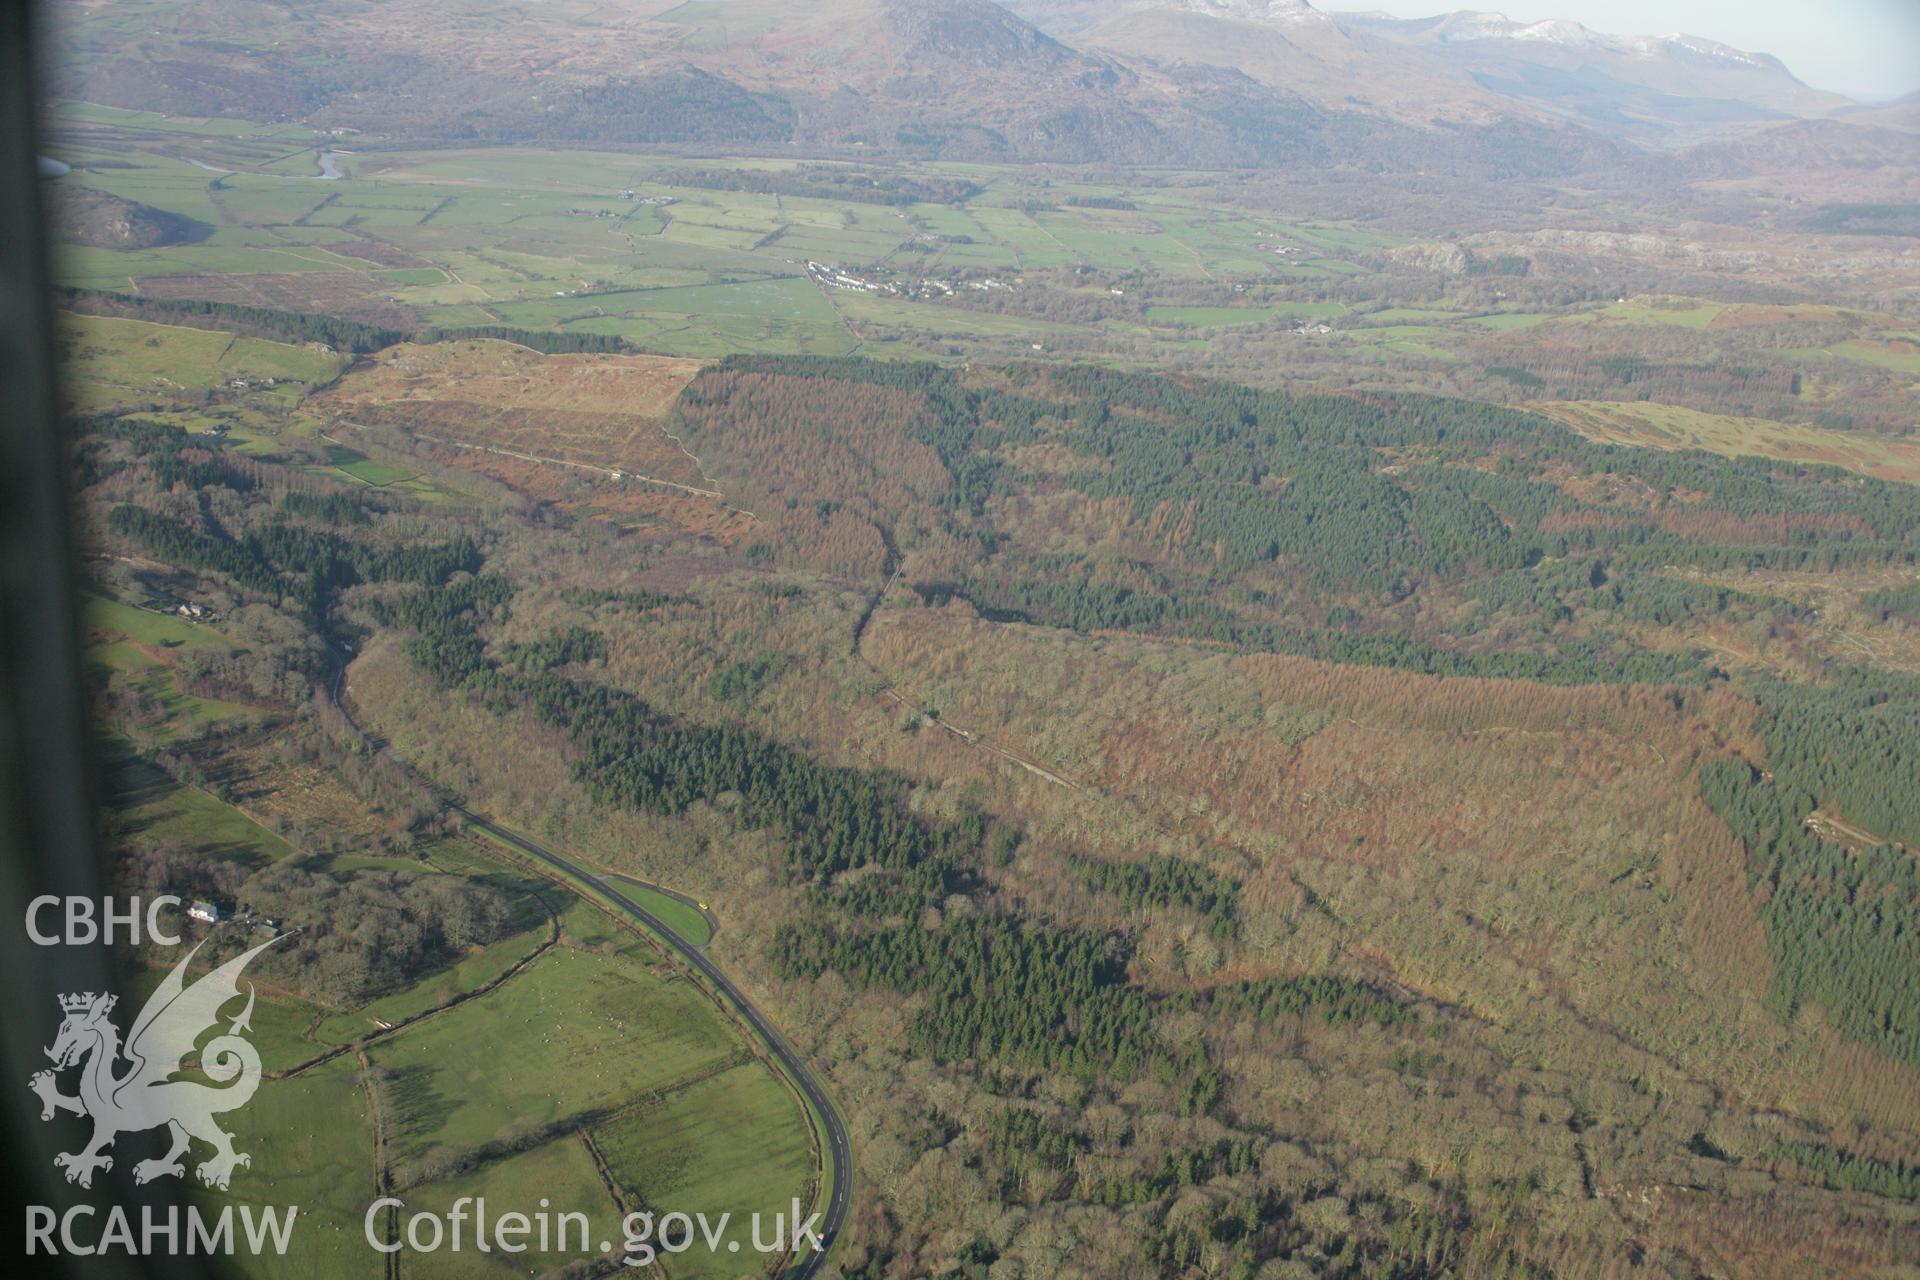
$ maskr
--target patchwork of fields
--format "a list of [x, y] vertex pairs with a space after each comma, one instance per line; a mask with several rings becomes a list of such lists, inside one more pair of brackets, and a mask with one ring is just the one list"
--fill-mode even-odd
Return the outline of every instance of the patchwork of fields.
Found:
[[[352, 833], [357, 798], [323, 773], [253, 759], [243, 747], [208, 776], [163, 771], [124, 736], [110, 736], [113, 840], [147, 850], [174, 850], [241, 875], [279, 867], [298, 875], [401, 874], [486, 885], [511, 903], [511, 925], [501, 937], [363, 1001], [309, 998], [266, 975], [259, 982], [251, 1029], [267, 1074], [253, 1103], [231, 1117], [236, 1143], [265, 1177], [238, 1177], [220, 1203], [300, 1206], [294, 1250], [259, 1266], [275, 1278], [361, 1274], [376, 1260], [364, 1237], [366, 1209], [381, 1194], [402, 1197], [410, 1212], [447, 1210], [463, 1196], [487, 1196], [497, 1212], [582, 1213], [590, 1224], [585, 1245], [486, 1259], [489, 1272], [535, 1276], [620, 1250], [623, 1216], [636, 1211], [785, 1212], [794, 1196], [807, 1201], [822, 1172], [798, 1097], [709, 993], [690, 982], [652, 941], [634, 934], [564, 888], [532, 876], [491, 848], [457, 836], [403, 857], [367, 852], [315, 853], [279, 832], [305, 830], [308, 819]], [[215, 723], [264, 724], [268, 711], [187, 695], [172, 665], [180, 653], [236, 654], [241, 646], [217, 626], [97, 597], [87, 608], [93, 664], [131, 679], [155, 720], [138, 730], [153, 750]], [[757, 1275], [764, 1259], [702, 1250], [663, 1264], [672, 1278]], [[473, 1253], [404, 1254], [407, 1275], [474, 1275]], [[681, 921], [704, 944], [709, 932], [699, 913], [683, 907]], [[144, 971], [139, 988], [157, 986], [163, 969]], [[215, 944], [232, 943], [230, 924], [215, 932]], [[728, 1106], [722, 1134], [710, 1107]]]
[[[62, 250], [63, 315], [78, 481], [97, 531], [86, 650], [112, 756], [110, 842], [129, 875], [241, 907], [212, 950], [283, 917], [302, 935], [263, 965], [254, 1033], [271, 1078], [235, 1128], [260, 1169], [225, 1198], [301, 1204], [299, 1251], [272, 1275], [365, 1273], [364, 1211], [377, 1195], [444, 1213], [465, 1197], [586, 1214], [590, 1246], [485, 1259], [502, 1275], [613, 1268], [624, 1213], [772, 1214], [853, 1187], [851, 1161], [736, 1016], [668, 952], [463, 823], [469, 809], [574, 850], [747, 987], [849, 1109], [861, 1162], [848, 1274], [959, 1274], [1016, 1237], [1039, 1275], [1074, 1230], [1194, 1232], [1151, 1256], [1163, 1274], [1313, 1219], [1320, 1261], [1365, 1231], [1424, 1239], [1476, 1222], [1488, 1274], [1523, 1275], [1504, 1224], [1547, 1233], [1584, 1214], [1609, 1248], [1692, 1249], [1693, 1224], [1632, 1209], [1627, 1187], [1770, 1188], [1728, 1233], [1840, 1224], [1861, 1258], [1890, 1256], [1884, 1217], [1827, 1200], [1818, 1151], [1909, 1175], [1916, 1077], [1877, 1048], [1912, 1007], [1891, 942], [1866, 983], [1823, 971], [1830, 932], [1792, 892], [1844, 879], [1789, 869], [1767, 890], [1701, 776], [1772, 788], [1762, 700], [1860, 662], [1920, 671], [1908, 483], [1920, 482], [1911, 322], [1869, 309], [1697, 298], [1528, 276], [1529, 264], [1288, 212], [1213, 175], [1166, 173], [1124, 188], [1065, 171], [903, 163], [863, 189], [858, 165], [522, 149], [385, 151], [380, 140], [63, 105], [53, 115], [72, 181], [203, 225], [180, 244]], [[1856, 792], [1817, 815], [1867, 853], [1894, 821]], [[721, 1251], [666, 1260], [667, 1278], [754, 1275], [764, 1258]], [[922, 885], [889, 861], [922, 838], [952, 864]], [[407, 1254], [405, 1275], [466, 1277], [472, 1256]], [[326, 316], [361, 321], [325, 342], [277, 341]], [[1032, 1005], [952, 998], [1009, 984]]]
[[342, 363], [331, 354], [311, 345], [306, 347], [128, 319], [90, 316], [66, 318], [59, 333], [62, 355], [69, 373], [68, 393], [76, 409], [85, 413], [145, 399], [206, 392], [238, 382], [282, 405], [291, 408], [309, 391], [333, 379]]
[[[1510, 278], [1420, 274], [1436, 246], [1379, 230], [1279, 213], [1208, 174], [1165, 174], [1148, 186], [1107, 185], [1075, 175], [956, 163], [896, 164], [881, 171], [895, 186], [875, 195], [834, 184], [870, 175], [859, 164], [740, 158], [698, 164], [628, 153], [516, 148], [391, 152], [375, 137], [343, 143], [280, 126], [197, 122], [68, 102], [52, 113], [59, 153], [76, 167], [65, 181], [189, 218], [205, 232], [192, 242], [124, 249], [66, 245], [56, 267], [62, 285], [341, 316], [404, 331], [494, 327], [619, 340], [640, 351], [705, 360], [736, 353], [936, 359], [1073, 359], [1224, 374], [1249, 381], [1321, 380], [1333, 385], [1437, 386], [1480, 398], [1518, 398], [1532, 388], [1503, 375], [1605, 357], [1594, 343], [1638, 350], [1675, 342], [1682, 361], [1764, 362], [1818, 373], [1872, 403], [1876, 425], [1899, 411], [1876, 377], [1920, 370], [1914, 335], [1898, 317], [1831, 306], [1740, 304], [1582, 289], [1551, 304], [1519, 274]], [[1551, 390], [1555, 399], [1639, 399], [1617, 380], [1586, 378]], [[1683, 402], [1699, 410], [1765, 418], [1789, 414], [1791, 403], [1717, 403], [1718, 391]], [[315, 167], [322, 149], [340, 179], [326, 180]]]
[[[560, 915], [358, 1010], [334, 1010], [263, 990], [254, 1030], [269, 1073], [254, 1104], [234, 1117], [235, 1140], [272, 1179], [237, 1179], [227, 1201], [301, 1205], [297, 1250], [261, 1274], [319, 1277], [360, 1271], [372, 1255], [363, 1237], [366, 1209], [381, 1193], [403, 1198], [407, 1212], [445, 1212], [462, 1196], [487, 1196], [495, 1211], [582, 1213], [589, 1222], [586, 1245], [487, 1260], [501, 1274], [539, 1275], [620, 1248], [623, 1215], [642, 1209], [773, 1214], [808, 1196], [819, 1170], [806, 1123], [792, 1091], [747, 1046], [710, 997], [664, 966], [653, 945], [624, 934], [591, 907], [547, 885], [517, 881]], [[666, 1261], [666, 1274], [675, 1277], [756, 1275], [761, 1260], [702, 1251]], [[517, 877], [471, 844], [457, 843], [433, 857], [445, 874]], [[473, 1256], [408, 1252], [401, 1259], [408, 1275], [473, 1275]], [[726, 1142], [711, 1143], [716, 1098], [726, 1101]]]
[[[292, 151], [284, 129], [233, 124], [198, 132], [188, 121], [67, 103], [52, 118], [79, 184], [187, 216], [213, 229], [199, 242], [131, 251], [72, 246], [61, 255], [61, 283], [167, 297], [194, 297], [453, 327], [494, 324], [616, 335], [648, 350], [705, 357], [736, 350], [841, 355], [874, 338], [869, 329], [944, 333], [957, 317], [935, 299], [979, 281], [1035, 272], [1143, 273], [1199, 281], [1228, 277], [1297, 288], [1359, 271], [1348, 258], [1397, 245], [1395, 237], [1227, 209], [1175, 186], [1142, 195], [1126, 209], [1093, 207], [1118, 189], [1067, 181], [1036, 188], [1024, 175], [963, 165], [924, 165], [927, 179], [974, 184], [967, 202], [880, 204], [683, 184], [710, 173], [623, 154], [514, 150], [336, 153], [345, 180], [324, 182], [313, 173], [314, 146]], [[847, 307], [881, 294], [900, 300], [897, 323], [884, 323], [870, 309], [850, 326]], [[793, 162], [740, 163], [731, 172], [792, 174]], [[868, 290], [827, 284], [821, 267], [849, 273]], [[1214, 323], [1204, 310], [1165, 317], [1170, 324]], [[1341, 310], [1304, 298], [1287, 315]]]

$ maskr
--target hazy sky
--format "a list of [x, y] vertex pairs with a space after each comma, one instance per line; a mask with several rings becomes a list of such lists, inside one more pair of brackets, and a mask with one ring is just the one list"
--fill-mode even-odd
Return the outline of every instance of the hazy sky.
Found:
[[1782, 59], [1799, 78], [1814, 86], [1859, 96], [1894, 97], [1920, 88], [1920, 0], [1516, 0], [1511, 6], [1492, 0], [1312, 0], [1319, 9], [1387, 11], [1402, 17], [1424, 17], [1457, 9], [1498, 10], [1519, 21], [1571, 18], [1597, 30], [1623, 34], [1661, 35], [1682, 32], [1714, 39], [1746, 50], [1768, 52]]

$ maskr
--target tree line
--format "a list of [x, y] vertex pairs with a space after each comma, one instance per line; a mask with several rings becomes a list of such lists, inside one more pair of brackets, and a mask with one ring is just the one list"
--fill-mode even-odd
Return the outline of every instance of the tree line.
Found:
[[1816, 686], [1769, 681], [1758, 689], [1762, 712], [1756, 726], [1766, 741], [1768, 766], [1778, 777], [1876, 835], [1920, 848], [1920, 678], [1847, 666]]
[[1747, 849], [1751, 879], [1766, 890], [1759, 913], [1776, 966], [1769, 998], [1784, 1017], [1805, 1001], [1818, 1004], [1840, 1033], [1911, 1064], [1920, 1065], [1920, 947], [1920, 866], [1909, 852], [1886, 845], [1858, 851], [1823, 840], [1805, 822], [1816, 805], [1816, 794], [1799, 787], [1788, 770], [1770, 782], [1745, 761], [1723, 759], [1709, 764], [1700, 771], [1701, 798], [1729, 825]]
[[471, 572], [479, 568], [480, 554], [475, 542], [463, 536], [445, 544], [377, 547], [286, 524], [274, 525], [233, 538], [222, 530], [209, 534], [135, 504], [121, 504], [110, 510], [106, 527], [111, 534], [127, 539], [169, 563], [198, 571], [219, 573], [244, 588], [270, 598], [294, 596], [302, 600], [310, 618], [322, 618], [328, 598], [339, 589], [362, 582], [406, 582], [439, 584], [457, 572]]
[[1429, 675], [1523, 680], [1560, 685], [1607, 683], [1702, 683], [1713, 673], [1702, 654], [1658, 651], [1589, 639], [1563, 641], [1551, 652], [1516, 650], [1472, 651], [1446, 648], [1399, 633], [1385, 633], [1245, 621], [1229, 609], [1182, 592], [1151, 596], [1122, 586], [1027, 577], [1003, 578], [983, 572], [956, 589], [952, 584], [924, 584], [919, 591], [930, 603], [961, 594], [986, 617], [1081, 630], [1124, 629], [1181, 638], [1223, 642], [1243, 651], [1277, 653], [1353, 665], [1383, 667]]
[[82, 287], [63, 287], [57, 295], [73, 309], [103, 314], [158, 319], [162, 322], [182, 323], [198, 320], [214, 321], [220, 329], [284, 341], [321, 343], [344, 353], [367, 353], [408, 340], [409, 334], [402, 330], [371, 325], [342, 317], [207, 300], [156, 298]]
[[[824, 764], [738, 724], [697, 724], [662, 713], [633, 694], [569, 677], [561, 669], [515, 670], [489, 656], [478, 627], [506, 609], [512, 590], [498, 579], [484, 576], [375, 607], [381, 624], [414, 627], [406, 649], [442, 688], [476, 695], [498, 712], [521, 704], [566, 734], [575, 753], [573, 773], [599, 804], [668, 815], [728, 793], [738, 796], [745, 821], [779, 831], [793, 872], [810, 886], [814, 911], [777, 929], [770, 952], [777, 972], [800, 979], [836, 972], [856, 984], [927, 997], [908, 1029], [912, 1047], [940, 1061], [986, 1060], [1095, 1078], [1154, 1076], [1178, 1092], [1183, 1111], [1202, 1114], [1217, 1102], [1224, 1083], [1204, 1044], [1169, 1045], [1155, 1028], [1163, 1008], [1174, 1006], [1267, 1018], [1318, 1008], [1331, 1021], [1355, 1017], [1399, 1021], [1391, 1000], [1338, 982], [1251, 983], [1200, 999], [1159, 998], [1129, 982], [1127, 938], [1059, 925], [1041, 925], [995, 908], [947, 915], [948, 898], [977, 889], [983, 860], [1003, 858], [1008, 834], [971, 806], [937, 821], [908, 812], [906, 781], [882, 771]], [[1101, 885], [1144, 904], [1164, 894], [1231, 928], [1233, 886], [1202, 867], [1161, 858], [1134, 870], [1092, 872]], [[545, 651], [578, 658], [593, 647], [570, 639]]]
[[[966, 578], [919, 584], [924, 598], [964, 596], [986, 615], [1082, 629], [1131, 629], [1437, 674], [1485, 675], [1564, 682], [1704, 679], [1712, 673], [1702, 654], [1646, 654], [1620, 638], [1557, 639], [1545, 652], [1444, 648], [1364, 625], [1322, 630], [1298, 623], [1253, 623], [1219, 603], [1219, 589], [1266, 565], [1280, 566], [1310, 589], [1398, 602], [1429, 584], [1453, 584], [1486, 600], [1519, 598], [1549, 628], [1584, 610], [1614, 621], [1672, 625], [1733, 609], [1791, 611], [1791, 606], [1658, 576], [1660, 568], [1829, 570], [1920, 561], [1920, 491], [1817, 465], [1599, 446], [1533, 413], [1462, 400], [1390, 394], [1305, 395], [1083, 367], [1013, 367], [972, 388], [954, 370], [927, 364], [807, 357], [739, 356], [716, 371], [867, 384], [911, 393], [924, 411], [900, 414], [906, 435], [933, 446], [952, 480], [938, 500], [946, 533], [979, 549]], [[1155, 590], [1091, 581], [1091, 564], [1046, 563], [1018, 549], [1017, 534], [985, 518], [995, 496], [1035, 496], [1063, 483], [1092, 502], [1120, 498], [1131, 504], [1130, 533], [1170, 567]], [[1059, 476], [1024, 475], [1008, 461], [1014, 450], [1041, 443], [1063, 446], [1086, 463]], [[690, 398], [713, 394], [697, 381]]]
[[499, 340], [509, 342], [547, 354], [633, 354], [639, 349], [618, 336], [570, 330], [533, 330], [501, 325], [450, 327], [432, 327], [424, 330], [413, 339], [425, 343], [456, 342], [470, 340]]
[[1140, 862], [1119, 862], [1096, 860], [1069, 853], [1066, 866], [1087, 886], [1116, 897], [1129, 909], [1183, 907], [1203, 915], [1213, 936], [1226, 939], [1235, 931], [1234, 913], [1239, 887], [1236, 882], [1192, 861], [1155, 854]]
[[793, 170], [724, 170], [679, 167], [659, 170], [649, 175], [652, 181], [672, 186], [768, 194], [898, 207], [920, 204], [962, 204], [983, 192], [983, 188], [970, 180], [870, 171], [807, 163]]

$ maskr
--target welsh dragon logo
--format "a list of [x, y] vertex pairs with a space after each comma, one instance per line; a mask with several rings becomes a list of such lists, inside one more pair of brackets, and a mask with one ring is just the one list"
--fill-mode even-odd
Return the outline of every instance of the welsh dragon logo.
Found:
[[[238, 978], [250, 960], [274, 943], [268, 942], [229, 961], [188, 987], [183, 978], [198, 944], [175, 966], [137, 1015], [124, 1043], [110, 1017], [117, 1000], [112, 994], [68, 994], [59, 998], [65, 1018], [47, 1054], [56, 1066], [33, 1075], [28, 1085], [42, 1099], [42, 1120], [50, 1120], [61, 1110], [93, 1119], [93, 1136], [82, 1150], [54, 1157], [68, 1180], [89, 1188], [96, 1170], [112, 1170], [112, 1158], [104, 1152], [119, 1135], [167, 1126], [172, 1144], [163, 1157], [141, 1161], [134, 1169], [135, 1182], [143, 1184], [161, 1176], [182, 1176], [191, 1138], [213, 1145], [216, 1154], [196, 1166], [197, 1177], [208, 1186], [225, 1189], [235, 1168], [250, 1165], [250, 1157], [234, 1149], [232, 1136], [221, 1129], [214, 1117], [244, 1106], [253, 1097], [261, 1078], [261, 1060], [255, 1047], [239, 1033], [249, 1030], [255, 995], [249, 983], [245, 1009], [197, 1054], [202, 1072], [223, 1088], [174, 1078], [204, 1032], [218, 1023], [220, 1010], [239, 995]], [[59, 1093], [56, 1073], [80, 1065], [79, 1091], [75, 1096]]]

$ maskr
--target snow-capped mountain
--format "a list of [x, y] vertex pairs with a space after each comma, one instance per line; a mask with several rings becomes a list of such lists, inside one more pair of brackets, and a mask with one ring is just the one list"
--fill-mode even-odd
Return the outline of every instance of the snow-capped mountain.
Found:
[[1778, 58], [1690, 34], [1639, 35], [1607, 33], [1568, 19], [1527, 20], [1492, 11], [1466, 10], [1419, 19], [1321, 11], [1306, 0], [1002, 0], [1005, 6], [1061, 41], [1126, 59], [1184, 68], [1227, 68], [1325, 105], [1352, 104], [1404, 121], [1486, 121], [1501, 117], [1572, 120], [1606, 134], [1664, 145], [1682, 144], [1796, 118], [1817, 118], [1849, 105], [1846, 99], [1801, 84]]
[[1275, 27], [1333, 25], [1333, 19], [1304, 0], [1001, 0], [1006, 7], [1057, 38], [1069, 39], [1124, 17], [1145, 12], [1198, 14], [1239, 22], [1252, 22]]
[[[1680, 33], [1659, 36], [1621, 35], [1598, 32], [1574, 20], [1556, 19], [1530, 22], [1514, 20], [1498, 12], [1462, 11], [1430, 19], [1393, 22], [1401, 31], [1383, 30], [1382, 34], [1398, 34], [1425, 42], [1445, 44], [1486, 41], [1527, 41], [1584, 51], [1596, 51], [1644, 58], [1693, 56], [1741, 67], [1785, 71], [1784, 65], [1771, 55], [1749, 53], [1716, 41]], [[1368, 14], [1354, 18], [1355, 25], [1385, 26]]]
[[1418, 127], [1430, 127], [1435, 121], [1481, 125], [1518, 116], [1538, 123], [1549, 117], [1477, 84], [1428, 51], [1345, 29], [1336, 18], [1304, 0], [1002, 0], [1005, 6], [1052, 35], [1085, 50], [1137, 65], [1151, 65], [1194, 84], [1222, 75], [1244, 77], [1274, 92], [1294, 95], [1327, 109], [1373, 114]]
[[[1311, 165], [1367, 172], [1434, 171], [1537, 175], [1596, 171], [1626, 163], [1625, 141], [1677, 149], [1822, 115], [1845, 100], [1808, 89], [1774, 59], [1694, 37], [1616, 37], [1565, 21], [1532, 22], [1476, 11], [1407, 22], [1324, 13], [1307, 0], [681, 0], [547, 0], [514, 8], [514, 42], [541, 57], [503, 56], [499, 42], [446, 39], [445, 11], [498, 8], [497, 0], [328, 0], [295, 39], [275, 37], [257, 47], [226, 38], [239, 30], [186, 13], [171, 35], [135, 24], [89, 27], [99, 37], [56, 67], [59, 96], [110, 105], [159, 104], [174, 114], [313, 120], [321, 128], [371, 129], [406, 120], [410, 137], [852, 147], [954, 157], [1231, 168]], [[389, 59], [359, 80], [339, 73], [377, 52]], [[214, 5], [224, 22], [257, 4]], [[1811, 143], [1839, 155], [1824, 133]]]
[[[1313, 7], [1304, 0], [1171, 0], [1165, 7], [1181, 9], [1230, 20], [1252, 22], [1279, 27], [1298, 27], [1318, 24], [1333, 25], [1333, 19]], [[1115, 11], [1125, 6], [1115, 5]]]
[[1599, 32], [1571, 20], [1524, 21], [1497, 12], [1459, 11], [1422, 19], [1399, 19], [1377, 14], [1341, 14], [1336, 20], [1348, 33], [1369, 35], [1431, 52], [1477, 82], [1511, 97], [1616, 133], [1681, 136], [1722, 125], [1823, 116], [1849, 104], [1845, 97], [1813, 89], [1796, 79], [1779, 58], [1690, 34], [1626, 35]]
[[1585, 44], [1593, 34], [1580, 23], [1567, 20], [1550, 20], [1528, 23], [1515, 21], [1498, 12], [1461, 11], [1430, 20], [1434, 37], [1441, 41], [1500, 39], [1527, 39], [1574, 45]]

